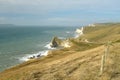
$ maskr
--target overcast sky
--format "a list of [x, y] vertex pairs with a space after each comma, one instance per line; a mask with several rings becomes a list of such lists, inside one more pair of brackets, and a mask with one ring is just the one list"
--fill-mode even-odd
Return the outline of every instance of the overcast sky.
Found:
[[6, 23], [8, 24], [25, 25], [57, 25], [74, 26], [78, 26], [84, 24], [94, 23], [99, 22], [120, 22], [120, 0], [0, 0], [0, 23], [3, 24], [3, 23], [6, 24]]

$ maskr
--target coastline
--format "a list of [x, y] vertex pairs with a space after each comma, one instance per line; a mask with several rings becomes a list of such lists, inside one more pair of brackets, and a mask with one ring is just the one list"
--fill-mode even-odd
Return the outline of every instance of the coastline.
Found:
[[[39, 51], [38, 53], [30, 54], [32, 55], [27, 55], [21, 58], [20, 57], [20, 61], [24, 61], [22, 62], [26, 61], [24, 62], [31, 60], [32, 59], [36, 59], [41, 57], [46, 56], [49, 54], [49, 51], [54, 50], [64, 49], [66, 47], [71, 47], [70, 42], [69, 44], [70, 41], [69, 40], [70, 38], [61, 37], [57, 36], [56, 39], [57, 37], [56, 43], [59, 39], [61, 41], [57, 43], [58, 46], [57, 47], [53, 47], [51, 46], [52, 40], [52, 38], [50, 42], [49, 40], [49, 44], [48, 42], [45, 46], [42, 47], [48, 48], [47, 49], [43, 51]], [[75, 39], [81, 36], [82, 34], [83, 36], [83, 27], [79, 28], [81, 29], [76, 28], [76, 30], [82, 30], [79, 32], [74, 31], [73, 35], [72, 33], [73, 37], [71, 35], [71, 39]], [[70, 34], [73, 32], [67, 31], [66, 30], [66, 34]]]
[[[64, 38], [69, 37], [73, 36], [71, 37], [75, 36], [72, 34], [75, 32], [73, 32], [75, 28], [73, 27], [64, 27], [66, 28], [62, 27], [44, 27], [46, 28], [42, 27], [35, 27], [34, 29], [34, 26], [28, 27], [24, 27], [24, 26], [22, 27], [8, 27], [10, 28], [4, 27], [5, 28], [1, 27], [0, 30], [0, 32], [4, 34], [2, 34], [0, 35], [1, 39], [0, 37], [0, 45], [1, 43], [0, 48], [1, 46], [0, 51], [0, 72], [12, 66], [20, 64], [25, 61], [29, 59], [26, 58], [30, 57], [35, 56], [33, 55], [37, 56], [37, 54], [42, 53], [42, 54], [48, 50], [50, 50], [50, 46], [49, 49], [46, 45], [50, 43], [51, 38], [54, 36], [59, 36], [60, 39], [66, 39]], [[25, 32], [22, 32], [23, 31]]]
[[[73, 39], [72, 38], [68, 40], [72, 43], [71, 47], [66, 47], [61, 49], [51, 50], [47, 56], [31, 60], [28, 61], [14, 67], [8, 69], [0, 73], [0, 78], [4, 80], [9, 79], [9, 78], [14, 80], [18, 79], [23, 80], [32, 80], [36, 79], [47, 80], [60, 79], [65, 80], [63, 79], [70, 80], [77, 80], [81, 79], [96, 80], [107, 79], [111, 78], [112, 74], [116, 75], [115, 74], [114, 72], [119, 71], [120, 68], [115, 66], [119, 66], [120, 55], [118, 54], [120, 50], [119, 49], [120, 43], [120, 39], [118, 36], [120, 36], [119, 32], [120, 28], [119, 26], [114, 27], [112, 26], [108, 27], [104, 27], [101, 25], [103, 27], [87, 27], [84, 29], [88, 31], [87, 32], [85, 31], [83, 36]], [[105, 70], [103, 74], [104, 75], [99, 76], [101, 63], [101, 56], [103, 55], [106, 48], [105, 43], [106, 43], [111, 40], [112, 45], [114, 45], [115, 46], [110, 46], [110, 49], [108, 59], [106, 63]], [[111, 30], [113, 32], [108, 32]], [[105, 36], [103, 38], [103, 35], [107, 35]], [[112, 77], [113, 79], [116, 77]], [[87, 42], [86, 40], [87, 37]], [[115, 68], [112, 67], [114, 66]], [[109, 35], [110, 33], [111, 35]], [[102, 34], [102, 38], [101, 36]], [[114, 36], [115, 34], [116, 36]], [[112, 36], [112, 39], [111, 37]], [[5, 76], [7, 77], [4, 77]]]

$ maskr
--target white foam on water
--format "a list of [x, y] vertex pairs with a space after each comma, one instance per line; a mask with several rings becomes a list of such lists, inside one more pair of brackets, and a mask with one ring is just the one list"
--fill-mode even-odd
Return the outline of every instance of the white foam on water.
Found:
[[28, 61], [30, 59], [28, 58], [32, 56], [31, 55], [27, 55], [23, 57], [18, 59], [23, 62], [25, 61]]
[[[37, 53], [33, 54], [28, 54], [21, 58], [18, 59], [23, 62], [26, 61], [30, 60], [31, 57], [37, 58], [41, 57], [42, 56], [47, 56], [48, 54], [48, 50], [46, 51], [41, 51]], [[39, 56], [40, 57], [38, 57], [38, 56]]]
[[48, 43], [48, 44], [43, 47], [45, 47], [49, 49], [57, 49], [50, 46], [51, 44], [52, 43]]
[[[40, 55], [43, 56], [47, 56], [49, 51], [45, 51]], [[40, 51], [40, 53], [41, 53], [41, 52]]]
[[65, 32], [69, 34], [70, 32], [71, 31], [67, 31]]

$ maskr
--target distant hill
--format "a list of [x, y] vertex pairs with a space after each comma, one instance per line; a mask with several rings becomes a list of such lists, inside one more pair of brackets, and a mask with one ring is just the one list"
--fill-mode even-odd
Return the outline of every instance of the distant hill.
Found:
[[5, 27], [16, 26], [14, 24], [0, 24], [0, 27]]
[[84, 35], [84, 37], [91, 41], [104, 42], [111, 41], [115, 41], [120, 39], [120, 23], [103, 23], [101, 24], [95, 24], [95, 27], [90, 27], [86, 26], [84, 30], [85, 37]]

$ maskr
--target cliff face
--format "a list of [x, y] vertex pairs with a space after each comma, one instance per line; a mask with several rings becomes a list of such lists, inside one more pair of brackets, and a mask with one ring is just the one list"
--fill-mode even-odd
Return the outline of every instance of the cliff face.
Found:
[[59, 47], [62, 41], [63, 40], [61, 40], [56, 37], [54, 37], [51, 42], [50, 45], [52, 47]]
[[50, 46], [54, 48], [61, 47], [65, 48], [63, 47], [68, 48], [66, 47], [71, 47], [71, 45], [72, 45], [70, 40], [68, 39], [60, 39], [57, 37], [53, 37], [52, 42], [51, 40]]
[[[66, 42], [67, 44], [72, 46], [63, 49], [51, 51], [50, 52], [48, 56], [40, 58], [33, 60], [28, 61], [16, 66], [6, 70], [0, 73], [0, 80], [119, 80], [120, 78], [120, 63], [119, 65], [120, 57], [120, 53], [119, 55], [120, 49], [120, 26], [119, 24], [109, 25], [108, 27], [108, 23], [106, 26], [102, 24], [100, 24], [93, 27], [85, 27], [84, 30], [84, 35], [75, 39], [73, 38], [66, 40], [63, 41], [53, 37], [52, 44], [56, 44], [53, 46], [58, 46], [58, 44], [63, 45], [65, 45]], [[102, 58], [101, 58], [104, 54], [107, 47], [105, 46], [108, 41], [111, 42], [111, 45], [109, 45], [109, 52], [105, 62], [104, 69], [102, 75], [100, 75], [101, 62]]]

